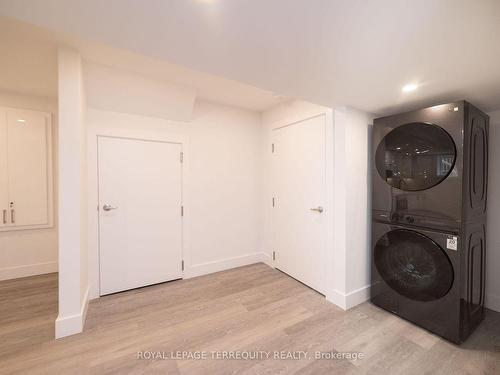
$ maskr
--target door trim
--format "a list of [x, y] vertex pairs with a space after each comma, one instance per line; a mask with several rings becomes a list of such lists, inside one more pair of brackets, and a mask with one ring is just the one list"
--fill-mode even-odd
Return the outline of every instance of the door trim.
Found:
[[182, 175], [181, 179], [182, 201], [184, 212], [182, 219], [182, 257], [184, 261], [184, 269], [181, 274], [183, 278], [189, 277], [189, 271], [192, 265], [189, 241], [190, 215], [189, 182], [189, 164], [190, 160], [189, 143], [189, 137], [179, 134], [170, 134], [166, 133], [159, 135], [158, 132], [152, 133], [151, 131], [136, 129], [102, 129], [96, 128], [89, 126], [87, 134], [87, 162], [88, 184], [88, 211], [87, 215], [88, 237], [89, 276], [90, 292], [90, 299], [100, 298], [100, 251], [99, 228], [99, 211], [97, 210], [99, 202], [98, 192], [99, 190], [98, 167], [98, 138], [103, 137], [155, 142], [181, 144], [183, 155], [181, 170]]

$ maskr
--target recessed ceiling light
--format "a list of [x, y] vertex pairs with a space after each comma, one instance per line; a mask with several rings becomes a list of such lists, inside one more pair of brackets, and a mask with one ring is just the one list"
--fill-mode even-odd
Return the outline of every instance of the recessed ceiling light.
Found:
[[17, 122], [23, 123], [27, 122], [23, 119], [17, 119]]
[[418, 85], [416, 84], [408, 84], [404, 86], [403, 85], [402, 91], [405, 92], [411, 92], [417, 89], [418, 87]]

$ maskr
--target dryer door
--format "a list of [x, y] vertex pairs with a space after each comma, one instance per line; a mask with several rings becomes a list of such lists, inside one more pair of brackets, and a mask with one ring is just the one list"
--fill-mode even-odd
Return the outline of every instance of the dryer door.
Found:
[[403, 229], [396, 229], [385, 234], [377, 241], [374, 251], [374, 262], [377, 270], [387, 285], [401, 295], [416, 301], [431, 301], [441, 298], [447, 294], [453, 285], [454, 275], [452, 264], [444, 250], [430, 238], [415, 231]]
[[456, 150], [454, 142], [450, 135], [442, 128], [433, 124], [416, 122], [399, 126], [387, 134], [378, 145], [375, 156], [376, 167], [379, 174], [384, 181], [393, 187], [407, 191], [418, 191], [428, 189], [440, 183], [452, 172], [456, 157]]

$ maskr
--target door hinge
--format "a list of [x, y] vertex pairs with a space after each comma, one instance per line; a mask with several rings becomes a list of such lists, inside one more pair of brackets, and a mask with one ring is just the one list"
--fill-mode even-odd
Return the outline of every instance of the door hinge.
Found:
[[277, 260], [276, 259], [276, 253], [277, 252], [273, 251], [273, 261]]
[[181, 268], [183, 272], [184, 270], [184, 260], [182, 260], [181, 263]]
[[183, 163], [183, 152], [180, 152], [180, 163]]
[[276, 152], [275, 151], [275, 145], [276, 144], [272, 143], [272, 153]]
[[273, 196], [272, 201], [272, 207], [275, 207], [275, 199]]
[[184, 209], [182, 205], [181, 208], [181, 216], [184, 216]]

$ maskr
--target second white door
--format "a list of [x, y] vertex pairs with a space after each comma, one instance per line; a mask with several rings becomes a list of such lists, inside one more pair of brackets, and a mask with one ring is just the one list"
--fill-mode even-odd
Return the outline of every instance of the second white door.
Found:
[[176, 279], [182, 278], [182, 183], [181, 144], [107, 137], [98, 137], [98, 143], [100, 272], [100, 294], [103, 295]]
[[274, 248], [277, 268], [323, 294], [326, 290], [325, 280], [326, 232], [325, 208], [326, 170], [325, 116], [318, 116], [273, 130], [273, 180], [274, 189], [273, 226]]

